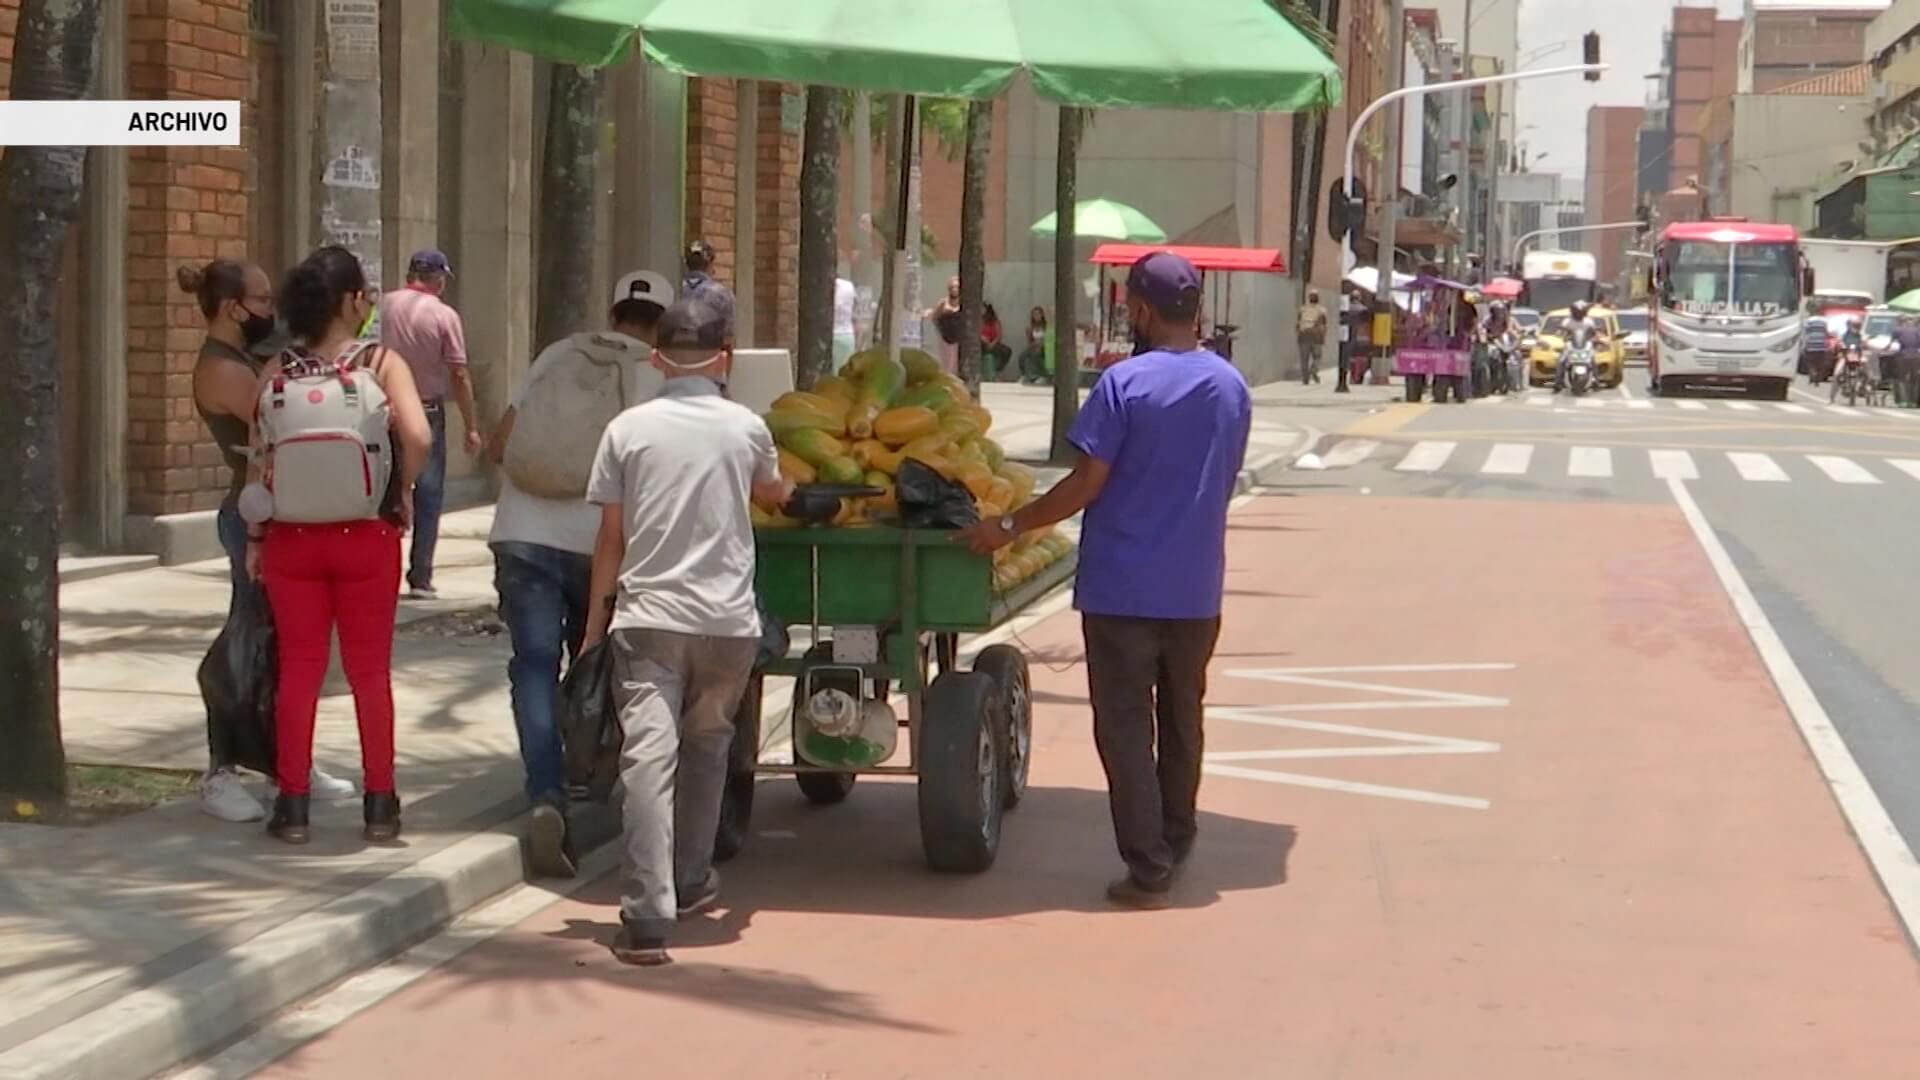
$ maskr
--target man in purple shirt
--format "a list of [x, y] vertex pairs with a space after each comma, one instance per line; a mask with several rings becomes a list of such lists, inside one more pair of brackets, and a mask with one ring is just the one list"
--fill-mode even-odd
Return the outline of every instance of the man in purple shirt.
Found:
[[1172, 252], [1156, 252], [1138, 260], [1129, 273], [1127, 303], [1133, 330], [1152, 348], [1105, 371], [1068, 436], [1081, 458], [1071, 474], [1025, 509], [967, 530], [962, 537], [976, 552], [991, 552], [1029, 531], [1061, 521], [1085, 509], [1075, 605], [1082, 615], [1096, 743], [1109, 780], [1112, 816], [1127, 875], [1107, 888], [1111, 901], [1136, 908], [1166, 908], [1175, 869], [1189, 856], [1196, 838], [1205, 676], [1219, 632], [1224, 587], [1227, 514], [1250, 434], [1251, 402], [1246, 381], [1227, 361], [1201, 347], [1196, 329], [1202, 283], [1192, 264]]

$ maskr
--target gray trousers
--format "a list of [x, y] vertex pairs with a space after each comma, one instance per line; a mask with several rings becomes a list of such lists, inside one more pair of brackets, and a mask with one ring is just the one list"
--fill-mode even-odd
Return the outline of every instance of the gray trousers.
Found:
[[614, 630], [614, 693], [623, 731], [621, 772], [625, 884], [622, 899], [622, 919], [638, 936], [666, 938], [676, 920], [677, 895], [695, 896], [709, 880], [736, 712], [755, 661], [758, 639], [697, 636], [659, 630]]
[[1197, 834], [1197, 799], [1204, 753], [1203, 714], [1207, 669], [1220, 633], [1220, 619], [1182, 620], [1082, 615], [1096, 746], [1109, 782], [1111, 810], [1119, 852], [1135, 882], [1154, 890], [1168, 885], [1176, 860], [1190, 850]]

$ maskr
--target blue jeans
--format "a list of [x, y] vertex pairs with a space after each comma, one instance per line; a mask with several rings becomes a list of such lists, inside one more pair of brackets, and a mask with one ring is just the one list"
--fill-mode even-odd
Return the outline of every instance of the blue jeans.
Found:
[[528, 543], [501, 542], [490, 545], [496, 559], [496, 587], [501, 617], [508, 630], [513, 652], [508, 668], [511, 705], [527, 775], [526, 792], [530, 800], [565, 803], [565, 783], [561, 740], [555, 714], [563, 651], [569, 658], [577, 653], [585, 630], [591, 571], [591, 556]]
[[434, 559], [444, 502], [447, 455], [446, 409], [443, 398], [425, 402], [432, 438], [429, 456], [415, 483], [411, 552], [406, 582], [410, 588], [431, 588], [433, 583]]

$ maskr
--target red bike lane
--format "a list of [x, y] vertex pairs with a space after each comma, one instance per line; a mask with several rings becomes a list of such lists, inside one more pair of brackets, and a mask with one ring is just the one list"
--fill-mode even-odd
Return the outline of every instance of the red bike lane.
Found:
[[1025, 635], [1037, 697], [1034, 790], [1010, 819], [998, 865], [981, 877], [937, 877], [921, 865], [910, 785], [863, 781], [842, 807], [809, 808], [786, 781], [763, 784], [750, 846], [726, 871], [722, 910], [684, 928], [672, 968], [642, 971], [614, 963], [604, 946], [617, 918], [617, 879], [595, 881], [323, 1035], [262, 1075], [780, 1077], [1711, 1077], [1912, 1077], [1920, 1050], [1920, 965], [1684, 520], [1672, 506], [1267, 496], [1235, 513], [1227, 617], [1212, 677], [1202, 838], [1170, 912], [1109, 911], [1100, 890], [1119, 869], [1089, 729], [1075, 618], [1062, 612]]

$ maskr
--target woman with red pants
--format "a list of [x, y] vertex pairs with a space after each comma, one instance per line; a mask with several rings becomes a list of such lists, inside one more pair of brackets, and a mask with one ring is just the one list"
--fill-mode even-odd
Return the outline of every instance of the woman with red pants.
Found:
[[[430, 428], [407, 364], [390, 350], [358, 342], [376, 304], [359, 261], [343, 248], [326, 246], [290, 272], [280, 291], [279, 308], [300, 348], [265, 367], [262, 410], [273, 408], [274, 382], [288, 364], [335, 364], [350, 356], [384, 392], [394, 454], [387, 501], [355, 520], [291, 523], [266, 519], [287, 504], [287, 485], [333, 483], [335, 476], [275, 467], [271, 493], [257, 485], [249, 531], [248, 568], [265, 585], [278, 636], [279, 681], [276, 704], [278, 796], [267, 828], [271, 836], [298, 845], [309, 840], [309, 776], [317, 702], [328, 663], [331, 634], [337, 627], [342, 664], [354, 696], [363, 757], [365, 838], [371, 843], [393, 842], [400, 834], [400, 807], [394, 783], [394, 712], [390, 667], [399, 584], [401, 535], [411, 519], [410, 491], [430, 448]], [[254, 472], [258, 481], [265, 455], [256, 450]], [[366, 480], [355, 462], [350, 483]], [[263, 424], [255, 424], [257, 449]]]

